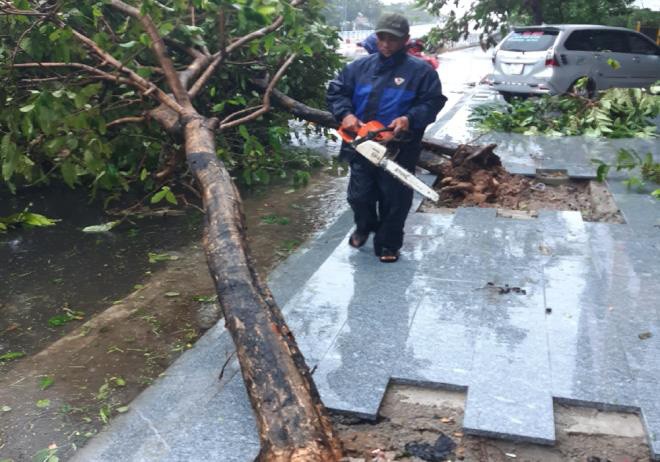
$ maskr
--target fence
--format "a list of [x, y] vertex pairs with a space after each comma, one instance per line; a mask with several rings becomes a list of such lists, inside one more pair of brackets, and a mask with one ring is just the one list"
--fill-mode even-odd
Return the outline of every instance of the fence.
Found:
[[656, 42], [656, 44], [660, 45], [660, 27], [656, 26], [642, 26], [641, 22], [638, 21], [635, 29], [639, 32], [647, 36]]

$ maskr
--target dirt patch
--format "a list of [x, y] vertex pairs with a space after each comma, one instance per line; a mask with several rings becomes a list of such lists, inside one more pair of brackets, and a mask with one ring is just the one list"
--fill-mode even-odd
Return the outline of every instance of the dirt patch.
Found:
[[529, 212], [531, 216], [536, 216], [539, 210], [580, 211], [585, 221], [592, 221], [614, 223], [625, 223], [624, 219], [605, 185], [596, 181], [571, 179], [562, 171], [538, 171], [536, 179], [509, 173], [501, 164], [499, 157], [490, 151], [484, 151], [486, 158], [460, 156], [460, 149], [453, 158], [437, 165], [434, 173], [439, 173], [433, 188], [441, 195], [437, 205], [425, 200], [420, 210], [424, 212], [432, 212], [439, 207], [450, 208], [465, 206], [486, 207]]
[[454, 441], [455, 447], [447, 456], [446, 460], [508, 462], [601, 461], [621, 462], [649, 461], [649, 451], [639, 417], [635, 415], [556, 405], [555, 410], [557, 444], [551, 447], [465, 435], [461, 427], [464, 410], [465, 393], [423, 389], [395, 384], [388, 389], [381, 408], [381, 419], [374, 424], [338, 415], [334, 416], [335, 425], [345, 446], [347, 454], [354, 461], [419, 461], [423, 460], [410, 454], [413, 443], [428, 444], [431, 448], [440, 438], [446, 442], [447, 437]]
[[0, 404], [3, 408], [0, 430], [0, 456], [16, 461], [31, 461], [37, 452], [54, 444], [58, 447], [57, 456], [63, 461], [100, 430], [112, 417], [125, 410], [131, 401], [186, 349], [190, 348], [201, 332], [194, 319], [195, 298], [212, 294], [213, 288], [209, 274], [204, 269], [204, 256], [199, 246], [190, 246], [165, 267], [154, 273], [144, 286], [35, 355], [18, 362], [5, 372], [0, 380]]

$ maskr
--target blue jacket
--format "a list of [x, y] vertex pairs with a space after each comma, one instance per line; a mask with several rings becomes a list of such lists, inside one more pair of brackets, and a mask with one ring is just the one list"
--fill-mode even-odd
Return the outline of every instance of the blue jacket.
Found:
[[[408, 54], [404, 48], [387, 59], [378, 52], [348, 64], [329, 85], [327, 96], [328, 108], [339, 123], [349, 113], [355, 114], [362, 122], [377, 120], [387, 127], [396, 117], [408, 116], [412, 137], [411, 144], [418, 145], [428, 124], [432, 123], [446, 102], [446, 97], [442, 94], [441, 85], [437, 72], [425, 62]], [[349, 161], [350, 157], [345, 145], [342, 150], [342, 157]]]
[[375, 33], [372, 33], [364, 40], [358, 43], [357, 45], [362, 47], [366, 50], [368, 54], [373, 54], [378, 52], [377, 43], [377, 37]]

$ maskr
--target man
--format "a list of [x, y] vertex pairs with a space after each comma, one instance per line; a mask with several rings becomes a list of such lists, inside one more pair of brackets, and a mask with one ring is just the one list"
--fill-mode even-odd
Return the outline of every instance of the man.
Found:
[[407, 44], [408, 53], [423, 60], [433, 67], [433, 69], [437, 69], [439, 64], [436, 58], [432, 56], [427, 55], [423, 52], [425, 47], [424, 42], [420, 39], [411, 39]]
[[[409, 24], [404, 16], [397, 14], [387, 14], [379, 20], [376, 28], [378, 52], [353, 62], [346, 66], [329, 85], [327, 99], [330, 111], [345, 130], [356, 132], [363, 123], [376, 120], [393, 130], [395, 138], [407, 138], [406, 142], [401, 142], [396, 160], [402, 166], [413, 173], [421, 150], [421, 140], [426, 126], [434, 121], [446, 100], [442, 94], [439, 76], [428, 64], [408, 54], [405, 45], [409, 38]], [[365, 244], [370, 233], [374, 232], [374, 250], [382, 263], [397, 262], [403, 241], [405, 221], [412, 203], [413, 191], [386, 172], [370, 163], [353, 149], [349, 144], [343, 143], [339, 157], [349, 162], [351, 171], [348, 190], [348, 201], [353, 210], [356, 228], [349, 239], [349, 245], [356, 248]]]
[[366, 38], [362, 41], [358, 42], [357, 45], [365, 49], [368, 54], [373, 54], [378, 52], [377, 43], [377, 38], [375, 33], [372, 33]]

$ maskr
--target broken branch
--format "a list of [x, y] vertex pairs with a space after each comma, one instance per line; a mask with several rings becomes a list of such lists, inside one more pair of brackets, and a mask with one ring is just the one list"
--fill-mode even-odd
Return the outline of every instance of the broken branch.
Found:
[[263, 98], [263, 105], [251, 114], [227, 123], [221, 123], [218, 128], [220, 131], [243, 123], [247, 121], [252, 120], [269, 111], [271, 107], [270, 98], [272, 92], [275, 86], [284, 74], [286, 70], [296, 57], [296, 53], [292, 53], [278, 70], [265, 91]]
[[152, 44], [152, 49], [156, 57], [162, 68], [169, 86], [172, 91], [177, 102], [188, 111], [193, 110], [188, 94], [181, 83], [178, 77], [172, 61], [167, 53], [164, 42], [161, 36], [151, 18], [148, 14], [144, 15], [140, 13], [139, 9], [127, 4], [120, 0], [110, 0], [110, 5], [116, 9], [130, 16], [139, 21], [151, 40]]

